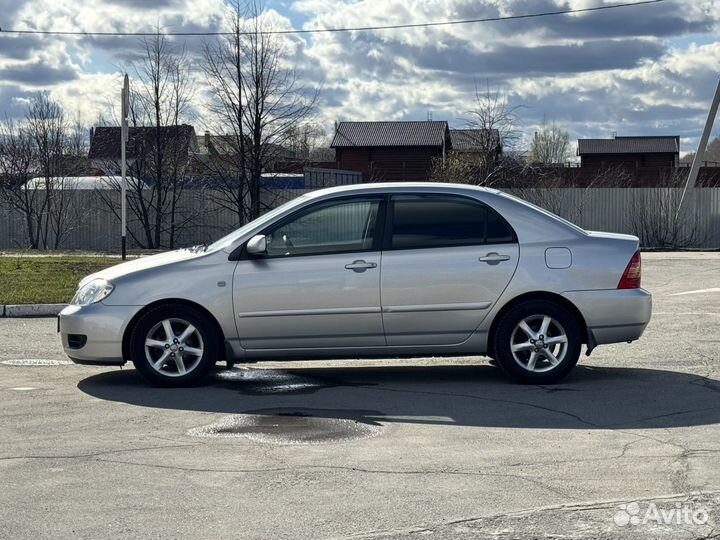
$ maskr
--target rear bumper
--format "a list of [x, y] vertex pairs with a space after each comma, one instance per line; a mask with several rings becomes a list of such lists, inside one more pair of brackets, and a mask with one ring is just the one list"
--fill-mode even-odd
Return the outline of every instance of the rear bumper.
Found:
[[652, 295], [643, 289], [613, 289], [611, 290], [576, 291], [567, 292], [562, 295], [573, 303], [579, 310], [583, 316], [588, 328], [592, 332], [597, 344], [605, 344], [636, 340], [642, 335], [651, 318], [652, 306]]
[[[58, 326], [65, 354], [72, 360], [79, 364], [102, 365], [121, 365], [125, 363], [122, 352], [122, 339], [127, 323], [138, 308], [126, 306], [109, 306], [100, 303], [87, 306], [69, 305], [60, 312]], [[84, 343], [81, 347], [71, 346], [70, 336], [85, 336]]]

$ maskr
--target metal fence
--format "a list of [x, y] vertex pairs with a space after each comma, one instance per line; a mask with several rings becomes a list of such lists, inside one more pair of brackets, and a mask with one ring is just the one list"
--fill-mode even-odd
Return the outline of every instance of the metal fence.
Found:
[[[639, 235], [645, 247], [658, 247], [669, 245], [702, 248], [720, 248], [720, 188], [696, 188], [689, 192], [683, 218], [679, 225], [673, 220], [681, 192], [678, 188], [539, 188], [518, 190], [513, 193], [568, 219], [586, 229]], [[120, 223], [116, 215], [98, 193], [93, 191], [75, 191], [67, 194], [69, 200], [65, 234], [60, 244], [60, 248], [100, 251], [120, 249]], [[238, 224], [234, 213], [218, 204], [216, 195], [211, 192], [188, 190], [183, 196], [178, 207], [177, 247], [212, 241], [236, 228]], [[0, 249], [28, 247], [24, 215], [0, 201]], [[274, 207], [310, 190], [286, 189], [282, 190], [268, 190], [264, 195], [266, 206]], [[129, 213], [129, 230], [140, 238], [142, 231], [136, 219]], [[117, 208], [119, 194], [113, 191], [105, 191], [102, 196], [111, 198]], [[129, 247], [138, 247], [130, 235], [128, 239]]]
[[[120, 193], [114, 190], [93, 191], [89, 190], [68, 190], [63, 193], [64, 209], [63, 235], [59, 247], [63, 249], [97, 251], [114, 251], [120, 249], [120, 222], [119, 217]], [[201, 243], [209, 243], [237, 228], [239, 224], [237, 216], [228, 203], [222, 203], [223, 195], [207, 190], [184, 190], [177, 203], [175, 242], [176, 247], [190, 246]], [[0, 249], [29, 247], [24, 215], [0, 199]], [[303, 189], [263, 189], [261, 193], [262, 207], [271, 209], [312, 190]], [[140, 222], [130, 209], [128, 209], [128, 249], [142, 248], [144, 232]], [[166, 222], [163, 227], [161, 244], [167, 248], [170, 228]]]
[[557, 188], [547, 189], [540, 188], [508, 191], [573, 222], [587, 230], [632, 234], [640, 237], [642, 247], [667, 247], [720, 248], [720, 188], [696, 188], [688, 191], [680, 218], [676, 221], [676, 213], [683, 189], [679, 188]]
[[304, 171], [304, 188], [315, 189], [332, 186], [356, 184], [362, 183], [363, 177], [361, 172], [337, 169], [306, 167]]

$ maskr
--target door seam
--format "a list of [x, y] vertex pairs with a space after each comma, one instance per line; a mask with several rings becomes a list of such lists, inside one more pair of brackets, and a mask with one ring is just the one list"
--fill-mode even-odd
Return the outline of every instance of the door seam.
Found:
[[384, 252], [382, 249], [380, 252], [379, 276], [378, 287], [378, 291], [380, 304], [381, 324], [385, 346], [387, 346], [387, 335], [385, 327], [384, 314], [384, 308], [382, 298], [382, 280], [383, 262], [383, 258]]

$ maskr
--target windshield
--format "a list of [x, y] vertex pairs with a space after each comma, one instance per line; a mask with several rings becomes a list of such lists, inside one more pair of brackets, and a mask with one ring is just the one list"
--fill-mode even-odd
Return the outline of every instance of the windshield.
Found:
[[250, 222], [238, 229], [219, 239], [208, 247], [208, 251], [223, 250], [235, 244], [238, 240], [254, 229], [270, 221], [276, 216], [281, 214], [290, 208], [301, 203], [310, 197], [307, 195], [302, 195], [280, 206], [261, 216], [255, 220]]

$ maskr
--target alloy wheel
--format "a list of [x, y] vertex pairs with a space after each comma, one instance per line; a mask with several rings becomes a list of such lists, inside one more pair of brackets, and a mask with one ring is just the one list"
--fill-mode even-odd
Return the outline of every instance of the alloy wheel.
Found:
[[518, 323], [512, 333], [510, 340], [510, 346], [515, 362], [527, 371], [538, 373], [550, 371], [563, 362], [568, 350], [568, 339], [566, 331], [557, 320], [547, 315], [537, 314], [525, 318]]
[[164, 376], [175, 377], [186, 375], [194, 370], [201, 361], [204, 351], [204, 342], [201, 334], [193, 325], [184, 319], [170, 318], [159, 322], [151, 328], [146, 337], [144, 345], [146, 358], [150, 366], [156, 371]]

